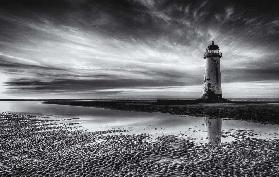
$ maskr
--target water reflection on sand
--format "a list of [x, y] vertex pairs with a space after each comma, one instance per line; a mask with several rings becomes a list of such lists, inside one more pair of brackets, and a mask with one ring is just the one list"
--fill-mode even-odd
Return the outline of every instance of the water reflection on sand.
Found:
[[67, 118], [80, 118], [78, 119], [68, 119], [67, 121], [74, 123], [80, 123], [82, 127], [91, 131], [95, 131], [113, 129], [128, 129], [130, 134], [148, 133], [156, 137], [163, 135], [175, 135], [194, 140], [201, 143], [206, 143], [219, 144], [221, 141], [226, 142], [234, 140], [234, 136], [229, 136], [239, 130], [245, 130], [254, 131], [253, 136], [259, 138], [270, 139], [279, 137], [279, 125], [264, 124], [238, 120], [211, 118], [190, 116], [186, 115], [184, 116], [156, 113], [130, 112], [97, 108], [82, 107], [65, 105], [50, 105], [44, 104], [38, 101], [31, 101], [9, 102], [0, 102], [0, 111], [3, 112], [7, 111], [16, 112], [40, 113], [46, 115], [50, 118], [60, 118], [58, 117]]
[[220, 118], [212, 118], [209, 117], [205, 118], [205, 119], [207, 130], [207, 132], [208, 142], [212, 144], [217, 145], [221, 143], [222, 127], [222, 119]]

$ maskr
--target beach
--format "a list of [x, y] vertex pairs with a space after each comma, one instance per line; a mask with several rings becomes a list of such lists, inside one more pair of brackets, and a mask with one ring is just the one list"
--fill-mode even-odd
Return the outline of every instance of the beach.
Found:
[[58, 119], [50, 115], [8, 112], [3, 112], [0, 116], [0, 153], [1, 157], [0, 170], [0, 176], [279, 176], [279, 142], [278, 138], [270, 139], [264, 139], [253, 137], [253, 131], [243, 130], [238, 130], [227, 133], [223, 133], [223, 137], [227, 136], [234, 137], [233, 141], [218, 144], [204, 143], [198, 143], [190, 139], [176, 135], [164, 135], [154, 138], [151, 134], [147, 133], [132, 134], [126, 129], [112, 129], [101, 131], [88, 131], [82, 128], [78, 118], [64, 117]]

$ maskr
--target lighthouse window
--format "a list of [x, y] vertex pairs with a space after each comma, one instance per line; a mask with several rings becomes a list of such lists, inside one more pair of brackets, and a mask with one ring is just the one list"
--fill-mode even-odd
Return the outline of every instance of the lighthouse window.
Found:
[[209, 50], [209, 53], [219, 53], [219, 50]]

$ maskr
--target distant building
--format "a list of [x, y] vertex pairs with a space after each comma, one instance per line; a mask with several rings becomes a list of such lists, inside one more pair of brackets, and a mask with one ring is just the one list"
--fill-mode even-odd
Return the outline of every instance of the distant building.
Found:
[[204, 86], [202, 99], [211, 101], [215, 101], [222, 100], [221, 80], [220, 63], [220, 59], [222, 56], [222, 54], [219, 49], [219, 46], [214, 44], [214, 41], [212, 41], [211, 45], [208, 46], [204, 55], [205, 63], [204, 83]]

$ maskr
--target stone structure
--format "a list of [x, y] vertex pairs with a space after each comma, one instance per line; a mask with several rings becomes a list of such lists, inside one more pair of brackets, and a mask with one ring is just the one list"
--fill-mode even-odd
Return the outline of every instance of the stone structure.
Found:
[[212, 41], [211, 45], [208, 46], [204, 55], [205, 63], [204, 85], [202, 100], [212, 101], [215, 102], [222, 101], [221, 79], [220, 64], [220, 59], [222, 56], [222, 54], [219, 49], [219, 46], [214, 44], [214, 41]]

